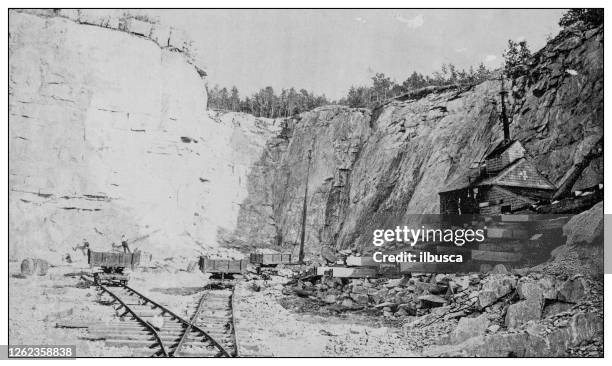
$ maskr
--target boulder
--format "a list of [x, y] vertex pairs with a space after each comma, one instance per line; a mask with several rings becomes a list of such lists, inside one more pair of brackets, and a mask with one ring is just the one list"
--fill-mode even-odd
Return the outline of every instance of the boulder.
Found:
[[558, 294], [558, 290], [557, 288], [558, 284], [556, 278], [552, 276], [545, 276], [538, 280], [538, 284], [543, 290], [542, 294], [545, 299], [549, 300], [553, 300], [557, 299]]
[[329, 248], [331, 247], [324, 246], [323, 248], [322, 246], [320, 253], [322, 258], [326, 260], [329, 263], [335, 263], [338, 259], [333, 249]]
[[584, 297], [586, 294], [586, 285], [585, 280], [581, 277], [576, 277], [565, 282], [559, 287], [558, 295], [558, 299], [565, 302], [577, 303], [584, 299]]
[[27, 258], [22, 261], [21, 266], [21, 274], [27, 276], [33, 275], [35, 274], [39, 276], [45, 276], [48, 272], [49, 266], [48, 262], [42, 259], [31, 258]]
[[388, 292], [386, 289], [382, 289], [371, 293], [368, 291], [368, 295], [369, 295], [373, 302], [377, 304], [382, 302], [385, 298]]
[[416, 315], [417, 310], [415, 304], [408, 303], [410, 304], [402, 304], [398, 305], [398, 309], [402, 309], [403, 310], [409, 315]]
[[341, 304], [342, 306], [351, 308], [351, 307], [355, 306], [355, 302], [351, 299], [349, 298], [345, 299], [344, 299]]
[[350, 292], [357, 294], [367, 294], [367, 289], [362, 286], [362, 285], [352, 286], [352, 291]]
[[368, 295], [362, 294], [351, 294], [350, 296], [352, 300], [354, 300], [357, 304], [361, 304], [363, 305], [367, 304], [369, 300]]
[[592, 207], [592, 208], [573, 217], [563, 227], [563, 234], [567, 237], [566, 244], [571, 246], [580, 245], [603, 245], [603, 202], [600, 202]]
[[324, 302], [328, 304], [334, 304], [338, 298], [334, 295], [327, 294], [323, 299], [323, 303]]
[[464, 317], [460, 319], [457, 326], [451, 335], [451, 343], [457, 344], [462, 342], [470, 338], [481, 335], [485, 333], [490, 324], [490, 320], [488, 319], [487, 314], [483, 314], [479, 316], [471, 318], [469, 317]]
[[405, 309], [401, 308], [393, 315], [398, 316], [402, 316], [402, 317], [410, 314]]
[[405, 282], [404, 278], [401, 278], [397, 279], [391, 279], [386, 282], [385, 287], [390, 288], [392, 288], [400, 286], [404, 284]]
[[439, 296], [430, 294], [431, 295], [423, 295], [418, 297], [418, 299], [423, 307], [427, 308], [438, 307], [445, 305], [448, 301]]
[[509, 306], [506, 314], [505, 323], [508, 328], [515, 328], [532, 320], [540, 320], [542, 313], [543, 303], [543, 299], [528, 299], [516, 303]]
[[552, 302], [554, 303], [547, 304], [544, 308], [542, 317], [549, 317], [570, 310], [574, 305], [569, 303], [561, 302]]
[[492, 274], [508, 274], [509, 272], [506, 267], [502, 264], [496, 264], [491, 271]]
[[497, 275], [491, 275], [483, 285], [482, 289], [478, 295], [478, 301], [480, 309], [483, 309], [491, 305], [496, 302], [501, 298], [507, 295], [513, 291], [516, 285], [516, 280], [513, 276], [509, 276], [496, 274]]
[[545, 288], [541, 286], [539, 282], [531, 281], [522, 281], [517, 284], [517, 292], [520, 299], [528, 299], [541, 300], [545, 298], [544, 296]]

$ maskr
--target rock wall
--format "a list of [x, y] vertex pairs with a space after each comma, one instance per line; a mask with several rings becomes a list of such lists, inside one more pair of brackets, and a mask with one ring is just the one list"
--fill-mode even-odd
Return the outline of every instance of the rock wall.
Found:
[[[472, 87], [448, 87], [390, 101], [372, 111], [338, 106], [323, 107], [285, 120], [268, 120], [237, 113], [214, 113], [206, 110], [205, 74], [188, 39], [179, 33], [140, 16], [96, 10], [50, 11], [10, 11], [9, 65], [10, 211], [11, 256], [16, 257], [68, 250], [86, 236], [95, 247], [106, 248], [124, 232], [131, 238], [146, 237], [139, 246], [169, 256], [225, 245], [246, 251], [253, 247], [269, 246], [295, 250], [300, 237], [304, 193], [308, 179], [306, 234], [307, 251], [317, 254], [323, 245], [338, 248], [369, 248], [372, 229], [409, 223], [411, 214], [438, 213], [440, 189], [464, 174], [502, 135], [499, 119], [499, 82], [494, 79]], [[565, 30], [534, 56], [529, 73], [513, 82], [509, 103], [512, 118], [511, 135], [522, 142], [542, 172], [555, 183], [601, 141], [603, 126], [603, 28], [585, 31]], [[603, 181], [603, 156], [593, 158], [575, 186], [588, 187]]]
[[[439, 213], [438, 192], [449, 183], [466, 174], [472, 163], [481, 160], [488, 148], [503, 136], [499, 115], [499, 81], [491, 80], [472, 87], [448, 87], [409, 99], [391, 101], [373, 111], [349, 109], [337, 106], [324, 107], [289, 120], [282, 136], [271, 142], [256, 175], [250, 176], [249, 185], [257, 188], [251, 189], [247, 205], [241, 213], [250, 227], [250, 233], [240, 232], [243, 243], [283, 243], [292, 249], [299, 240], [308, 148], [313, 150], [312, 168], [309, 178], [308, 212], [306, 242], [312, 252], [317, 252], [321, 246], [369, 248], [372, 229], [409, 223], [412, 214]], [[571, 30], [563, 32], [536, 54], [532, 60], [529, 74], [513, 81], [509, 104], [512, 119], [511, 136], [521, 141], [543, 174], [556, 184], [570, 167], [601, 142], [603, 127], [603, 28], [585, 31]], [[588, 187], [603, 182], [603, 155], [592, 160], [575, 186]]]
[[202, 247], [216, 247], [218, 231], [235, 229], [240, 202], [247, 196], [246, 179], [253, 161], [261, 155], [265, 140], [277, 134], [275, 121], [237, 114], [219, 115], [206, 110], [207, 100], [203, 70], [195, 65], [184, 50], [151, 38], [155, 32], [136, 31], [133, 20], [128, 26], [114, 27], [113, 18], [99, 13], [77, 13], [76, 19], [53, 12], [31, 13], [10, 11], [9, 66], [9, 188], [9, 228], [11, 257], [41, 256], [56, 260], [86, 237], [95, 249], [106, 250], [125, 233], [132, 240], [145, 237], [132, 246], [152, 252], [159, 258], [180, 254], [191, 256]]

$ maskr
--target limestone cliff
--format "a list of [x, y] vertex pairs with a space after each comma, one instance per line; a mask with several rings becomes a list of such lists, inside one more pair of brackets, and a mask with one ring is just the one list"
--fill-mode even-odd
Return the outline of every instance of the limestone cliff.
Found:
[[[312, 252], [317, 252], [322, 244], [338, 248], [369, 247], [372, 229], [393, 226], [408, 222], [410, 214], [439, 213], [438, 192], [449, 183], [467, 173], [471, 164], [480, 160], [489, 147], [503, 136], [499, 116], [499, 81], [491, 80], [472, 87], [449, 87], [411, 99], [393, 100], [373, 111], [348, 109], [343, 107], [323, 107], [290, 120], [280, 137], [271, 141], [258, 169], [249, 176], [250, 193], [241, 214], [250, 229], [249, 233], [241, 232], [244, 242], [272, 244], [281, 242], [293, 248], [299, 239], [300, 219], [306, 176], [307, 150], [312, 149], [313, 159], [309, 181], [308, 212], [306, 241]], [[564, 31], [533, 57], [529, 74], [514, 81], [509, 103], [512, 114], [511, 135], [522, 142], [540, 170], [555, 184], [573, 164], [601, 142], [603, 134], [603, 29], [599, 28], [584, 32], [573, 30]], [[601, 155], [592, 161], [575, 185], [590, 186], [603, 182], [603, 164]]]
[[195, 65], [185, 40], [173, 38], [171, 30], [159, 36], [164, 27], [130, 18], [113, 18], [107, 11], [10, 13], [9, 66], [9, 168], [10, 252], [12, 257], [39, 255], [56, 259], [87, 237], [94, 249], [107, 250], [124, 232], [132, 240], [145, 237], [133, 245], [152, 252], [160, 258], [179, 254], [192, 255], [201, 247], [215, 247], [218, 231], [223, 228], [234, 230], [240, 202], [246, 197], [246, 178], [253, 161], [260, 155], [265, 141], [276, 133], [274, 121], [236, 114], [219, 116], [206, 110], [207, 101], [202, 68]]

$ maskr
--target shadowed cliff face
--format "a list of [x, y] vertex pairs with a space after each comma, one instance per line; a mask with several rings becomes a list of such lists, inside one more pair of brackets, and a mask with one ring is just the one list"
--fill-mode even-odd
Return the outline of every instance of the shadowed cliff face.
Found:
[[[299, 240], [300, 222], [306, 174], [307, 150], [314, 150], [309, 180], [306, 243], [313, 253], [325, 244], [339, 248], [370, 247], [372, 230], [405, 223], [410, 214], [435, 213], [439, 211], [438, 192], [446, 185], [469, 171], [470, 164], [481, 159], [487, 148], [503, 136], [499, 116], [499, 81], [491, 80], [470, 88], [454, 88], [441, 93], [432, 93], [416, 100], [392, 101], [372, 112], [332, 106], [318, 109], [287, 121], [283, 134], [270, 142], [256, 169], [249, 177], [249, 195], [239, 217], [249, 230], [236, 233], [243, 244], [272, 244], [281, 242], [292, 249]], [[603, 35], [602, 28], [585, 32], [564, 32], [534, 56], [530, 73], [514, 82], [509, 104], [512, 116], [511, 135], [522, 142], [540, 170], [555, 184], [573, 164], [596, 145], [603, 135]], [[601, 157], [592, 161], [576, 185], [589, 186], [603, 182], [603, 166]]]

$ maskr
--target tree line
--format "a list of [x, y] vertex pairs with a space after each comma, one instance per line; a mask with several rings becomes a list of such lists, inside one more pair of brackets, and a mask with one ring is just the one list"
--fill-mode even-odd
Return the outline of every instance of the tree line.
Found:
[[261, 89], [252, 95], [242, 98], [236, 86], [229, 89], [216, 85], [208, 90], [208, 105], [209, 109], [217, 109], [248, 113], [258, 117], [276, 118], [281, 117], [287, 117], [325, 105], [332, 104], [325, 95], [317, 95], [304, 89], [297, 90], [293, 87], [288, 89], [282, 89], [278, 95], [270, 85]]
[[305, 89], [285, 88], [278, 93], [270, 86], [261, 89], [250, 96], [242, 97], [236, 85], [229, 88], [216, 85], [208, 89], [208, 108], [214, 109], [249, 113], [259, 117], [275, 118], [292, 116], [324, 105], [337, 104], [357, 108], [371, 108], [383, 101], [410, 91], [429, 86], [441, 86], [455, 84], [477, 84], [492, 76], [492, 71], [481, 64], [476, 68], [470, 67], [467, 71], [463, 69], [459, 70], [454, 64], [443, 64], [440, 71], [436, 71], [431, 75], [424, 75], [414, 71], [405, 81], [399, 83], [382, 73], [376, 73], [371, 79], [370, 85], [354, 86], [350, 87], [346, 96], [338, 100], [330, 100], [324, 94], [318, 95]]

